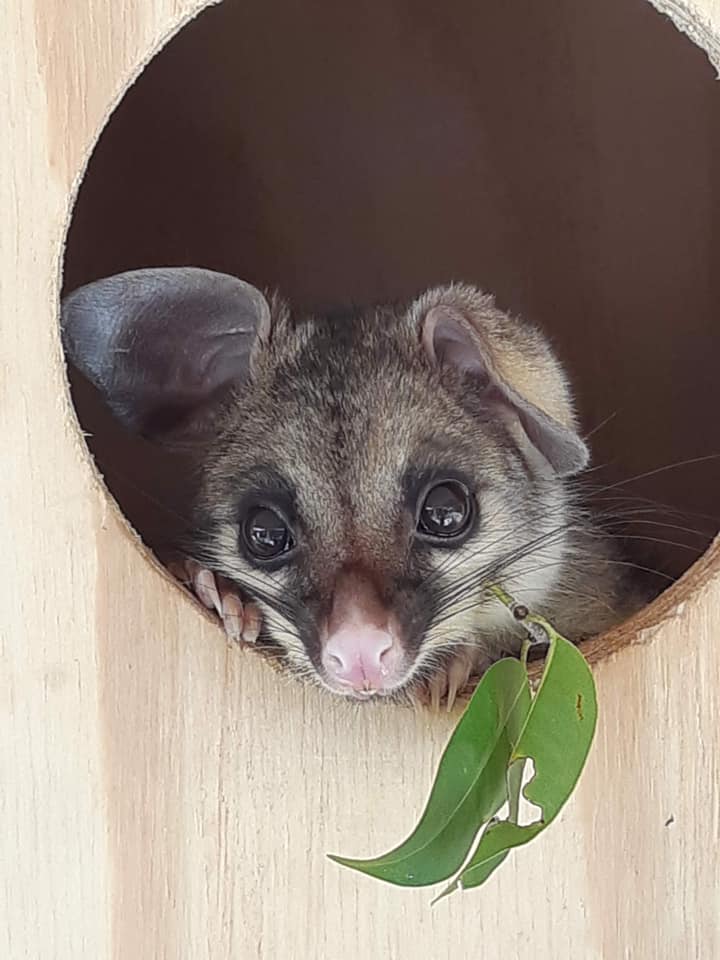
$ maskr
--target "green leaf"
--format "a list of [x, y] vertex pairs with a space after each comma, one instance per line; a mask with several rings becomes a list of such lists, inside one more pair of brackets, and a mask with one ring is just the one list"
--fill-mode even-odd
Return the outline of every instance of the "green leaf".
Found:
[[532, 757], [535, 769], [534, 775], [523, 791], [525, 798], [540, 807], [541, 817], [537, 822], [522, 826], [507, 820], [493, 823], [485, 831], [472, 858], [448, 890], [475, 887], [484, 882], [502, 861], [510, 850], [529, 842], [553, 821], [573, 791], [585, 763], [593, 739], [597, 717], [597, 703], [593, 678], [585, 659], [576, 647], [561, 636], [543, 618], [533, 617], [546, 631], [550, 639], [550, 648], [541, 684], [531, 706], [511, 758], [513, 764]]
[[[460, 888], [474, 887], [483, 883], [517, 846], [525, 844], [549, 825], [572, 793], [586, 761], [596, 728], [597, 706], [593, 677], [581, 653], [547, 622], [516, 601], [497, 584], [488, 588], [507, 608], [515, 620], [523, 623], [529, 638], [523, 646], [520, 661], [503, 660], [495, 664], [482, 679], [445, 750], [425, 811], [415, 831], [405, 842], [386, 855], [370, 860], [354, 860], [333, 856], [331, 860], [392, 883], [408, 886], [426, 886], [456, 875], [433, 902]], [[526, 669], [527, 650], [532, 643], [550, 641], [542, 679], [536, 696], [531, 698]], [[538, 821], [522, 826], [517, 823], [523, 770], [528, 758], [534, 761], [534, 776], [521, 793], [541, 811]], [[506, 820], [498, 821], [494, 817], [507, 800], [509, 812]], [[473, 854], [469, 855], [480, 829], [488, 825]]]
[[[514, 823], [518, 822], [521, 789], [525, 760], [512, 761], [510, 756], [508, 769], [506, 775], [508, 807], [508, 820]], [[486, 862], [486, 879], [507, 857], [509, 850], [505, 850]], [[432, 906], [459, 888], [459, 878], [455, 877], [431, 902]]]
[[517, 743], [530, 709], [531, 698], [526, 669], [516, 659], [504, 659], [494, 664], [486, 673], [474, 693], [445, 750], [423, 815], [415, 830], [400, 846], [378, 858], [362, 860], [331, 856], [335, 862], [391, 883], [407, 886], [425, 886], [445, 880], [458, 870], [467, 857], [479, 829], [490, 820], [508, 798], [507, 773], [513, 747]]

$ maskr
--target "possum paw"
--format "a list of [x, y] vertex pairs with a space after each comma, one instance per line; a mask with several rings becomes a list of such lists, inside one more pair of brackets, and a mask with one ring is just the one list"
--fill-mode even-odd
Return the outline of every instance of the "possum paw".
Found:
[[189, 587], [207, 608], [216, 612], [222, 621], [227, 635], [233, 641], [251, 644], [257, 640], [261, 623], [261, 612], [255, 605], [243, 603], [232, 584], [190, 558], [183, 561], [172, 563], [169, 568], [175, 576]]
[[443, 668], [439, 668], [415, 695], [422, 705], [429, 706], [437, 712], [443, 704], [448, 713], [452, 710], [458, 698], [465, 690], [472, 676], [479, 674], [487, 665], [485, 656], [478, 650], [470, 648], [455, 651], [451, 658]]

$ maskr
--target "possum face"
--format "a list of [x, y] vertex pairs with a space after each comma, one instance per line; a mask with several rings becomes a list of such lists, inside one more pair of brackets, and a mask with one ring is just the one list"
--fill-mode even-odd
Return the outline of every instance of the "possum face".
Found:
[[[540, 602], [555, 584], [566, 538], [567, 504], [563, 477], [585, 466], [586, 450], [576, 434], [566, 383], [554, 358], [540, 335], [497, 312], [490, 299], [469, 288], [455, 287], [430, 292], [406, 308], [376, 308], [354, 316], [294, 319], [283, 305], [245, 301], [245, 317], [259, 316], [248, 336], [240, 374], [227, 359], [228, 349], [207, 351], [223, 374], [198, 391], [212, 427], [202, 466], [203, 483], [193, 530], [192, 556], [232, 581], [263, 609], [262, 640], [291, 670], [340, 694], [359, 697], [390, 695], [425, 677], [459, 645], [484, 645], [491, 654], [500, 628], [496, 606], [487, 601], [486, 586], [498, 580], [530, 602]], [[169, 403], [166, 389], [163, 404], [145, 404], [142, 422], [158, 422], [158, 406], [184, 413], [183, 402]], [[125, 387], [122, 404], [136, 411]], [[228, 323], [229, 337], [237, 336], [238, 323]], [[167, 378], [177, 385], [177, 363]], [[179, 381], [198, 383], [197, 372]], [[192, 366], [192, 351], [182, 356]]]
[[385, 308], [352, 317], [300, 321], [275, 318], [271, 344], [256, 354], [253, 375], [230, 399], [221, 437], [205, 467], [205, 482], [196, 525], [199, 557], [257, 599], [264, 613], [265, 637], [292, 669], [340, 693], [361, 696], [392, 693], [429, 675], [457, 645], [492, 643], [500, 630], [501, 611], [487, 599], [484, 588], [498, 578], [531, 602], [542, 598], [554, 584], [565, 540], [566, 509], [563, 483], [544, 456], [530, 443], [512, 408], [498, 400], [489, 381], [479, 382], [472, 371], [439, 365], [424, 347], [413, 312]]

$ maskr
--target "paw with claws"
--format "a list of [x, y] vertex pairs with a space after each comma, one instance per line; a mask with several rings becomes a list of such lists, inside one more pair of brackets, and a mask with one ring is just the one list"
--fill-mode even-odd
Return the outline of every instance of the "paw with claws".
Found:
[[471, 692], [470, 679], [480, 675], [489, 664], [484, 652], [478, 649], [469, 648], [456, 651], [444, 666], [437, 669], [412, 696], [419, 704], [438, 711], [442, 705], [450, 713], [460, 697]]
[[235, 642], [253, 644], [257, 639], [261, 624], [261, 613], [258, 607], [251, 603], [244, 603], [239, 596], [236, 587], [224, 578], [191, 559], [185, 559], [181, 561], [173, 561], [168, 565], [171, 572], [195, 594], [205, 607], [216, 612], [221, 619], [228, 637]]

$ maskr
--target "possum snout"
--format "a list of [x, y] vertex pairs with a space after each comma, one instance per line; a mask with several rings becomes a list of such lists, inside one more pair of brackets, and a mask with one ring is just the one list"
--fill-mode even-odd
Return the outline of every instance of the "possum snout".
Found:
[[342, 694], [360, 697], [391, 692], [403, 684], [407, 676], [408, 659], [403, 643], [399, 624], [391, 611], [387, 609], [371, 580], [359, 571], [348, 571], [341, 574], [336, 584], [330, 613], [326, 623], [321, 630], [321, 664], [325, 682], [334, 691]]

